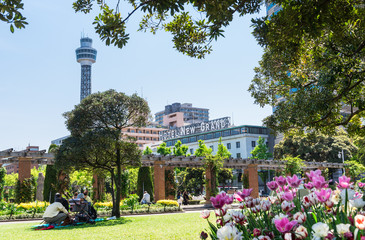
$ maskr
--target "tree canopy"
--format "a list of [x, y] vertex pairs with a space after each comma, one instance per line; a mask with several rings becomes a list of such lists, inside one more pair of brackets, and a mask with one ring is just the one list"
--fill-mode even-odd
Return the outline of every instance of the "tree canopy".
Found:
[[[146, 124], [149, 112], [149, 108], [146, 101], [135, 94], [128, 96], [123, 93], [116, 92], [115, 90], [109, 90], [105, 92], [92, 94], [82, 100], [80, 104], [76, 105], [74, 110], [65, 113], [66, 123], [67, 128], [71, 133], [71, 137], [65, 140], [57, 154], [56, 159], [56, 166], [63, 168], [72, 167], [97, 169], [107, 171], [111, 174], [112, 184], [113, 216], [120, 217], [119, 206], [120, 200], [122, 193], [122, 187], [126, 185], [126, 179], [122, 177], [122, 168], [130, 166], [140, 166], [141, 153], [134, 141], [123, 134], [122, 129], [131, 126], [140, 127]], [[115, 184], [116, 192], [114, 197], [113, 184]]]
[[288, 156], [297, 156], [305, 161], [328, 162], [342, 162], [342, 158], [338, 157], [340, 152], [344, 151], [344, 160], [350, 160], [357, 151], [358, 148], [354, 145], [352, 141], [344, 131], [339, 131], [333, 135], [327, 135], [318, 133], [313, 131], [303, 134], [294, 133], [288, 136], [285, 136], [283, 140], [278, 144], [274, 148], [274, 159], [282, 159]]
[[326, 132], [335, 130], [336, 126], [345, 126], [350, 133], [358, 134], [363, 133], [365, 128], [360, 118], [365, 117], [365, 75], [364, 68], [365, 46], [365, 9], [362, 0], [304, 1], [278, 0], [274, 1], [282, 6], [281, 10], [269, 18], [265, 17], [253, 20], [254, 34], [259, 44], [266, 49], [258, 66], [255, 70], [256, 74], [249, 89], [256, 102], [262, 106], [268, 105], [275, 106], [275, 113], [264, 120], [267, 126], [275, 130], [283, 132], [292, 129], [305, 129], [309, 127]]
[[258, 143], [255, 147], [251, 152], [253, 158], [258, 159], [264, 159], [266, 160], [272, 157], [272, 154], [268, 152], [268, 147], [265, 142], [265, 139], [260, 136], [259, 137]]

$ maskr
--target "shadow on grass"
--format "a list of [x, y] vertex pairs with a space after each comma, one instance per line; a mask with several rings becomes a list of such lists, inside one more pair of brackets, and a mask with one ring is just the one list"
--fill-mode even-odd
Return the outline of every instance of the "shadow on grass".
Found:
[[94, 223], [96, 224], [87, 223], [80, 225], [66, 227], [53, 229], [56, 230], [70, 230], [87, 228], [102, 227], [106, 227], [118, 225], [125, 224], [132, 221], [132, 220], [124, 218], [118, 218], [120, 219], [106, 221], [98, 222]]

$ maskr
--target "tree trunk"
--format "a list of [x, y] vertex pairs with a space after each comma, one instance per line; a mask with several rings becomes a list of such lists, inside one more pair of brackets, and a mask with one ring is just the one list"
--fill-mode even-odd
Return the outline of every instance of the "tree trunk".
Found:
[[112, 216], [116, 216], [116, 213], [119, 209], [119, 205], [117, 210], [116, 206], [117, 206], [115, 198], [114, 183], [115, 182], [114, 179], [115, 175], [114, 177], [114, 170], [112, 170], [111, 173], [111, 189], [112, 201], [113, 205], [112, 212]]
[[117, 159], [116, 163], [117, 167], [117, 173], [115, 181], [116, 187], [116, 198], [115, 196], [117, 208], [115, 208], [115, 216], [118, 218], [120, 218], [120, 212], [119, 207], [121, 199], [121, 161], [120, 148], [121, 147], [117, 146], [116, 151]]

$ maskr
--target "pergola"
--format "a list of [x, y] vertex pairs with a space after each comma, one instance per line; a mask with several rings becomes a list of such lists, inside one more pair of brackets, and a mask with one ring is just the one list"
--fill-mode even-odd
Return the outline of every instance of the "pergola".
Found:
[[54, 155], [50, 153], [46, 153], [46, 150], [36, 151], [22, 150], [24, 151], [15, 151], [14, 152], [12, 148], [6, 150], [0, 151], [0, 166], [2, 166], [2, 164], [9, 163], [18, 163], [19, 165], [19, 180], [22, 181], [27, 178], [31, 178], [31, 165], [32, 163], [45, 164], [53, 164], [54, 160]]
[[[175, 156], [143, 155], [141, 160], [142, 166], [149, 166], [154, 168], [154, 188], [155, 200], [165, 199], [165, 170], [170, 170], [176, 167], [204, 167], [203, 157], [189, 156], [190, 157]], [[48, 153], [44, 150], [40, 151], [13, 151], [13, 149], [8, 149], [0, 152], [0, 166], [5, 163], [19, 163], [19, 180], [22, 181], [27, 178], [31, 178], [31, 163], [46, 164], [50, 165], [54, 163], [54, 156], [52, 153]], [[285, 165], [285, 161], [271, 160], [245, 159], [239, 158], [229, 158], [224, 161], [223, 167], [228, 168], [243, 169], [248, 176], [249, 187], [253, 188], [252, 197], [259, 197], [258, 170], [274, 170], [283, 169]], [[344, 164], [340, 163], [314, 162], [304, 162], [305, 165], [304, 170], [332, 168], [339, 169], [344, 167]], [[206, 180], [211, 184], [212, 173], [206, 168]], [[210, 203], [210, 192], [206, 190], [206, 195], [207, 203]], [[175, 196], [166, 196], [170, 198]], [[99, 190], [103, 188], [95, 188]]]

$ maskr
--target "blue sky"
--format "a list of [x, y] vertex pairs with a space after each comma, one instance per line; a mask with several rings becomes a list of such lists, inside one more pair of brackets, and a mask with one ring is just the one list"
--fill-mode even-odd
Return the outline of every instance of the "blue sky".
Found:
[[155, 35], [136, 31], [140, 17], [136, 15], [129, 22], [127, 28], [131, 38], [125, 48], [121, 49], [111, 46], [107, 47], [96, 35], [92, 25], [94, 15], [75, 14], [72, 8], [72, 1], [51, 1], [47, 4], [38, 0], [25, 0], [24, 14], [30, 24], [24, 30], [15, 30], [14, 34], [10, 33], [8, 24], [0, 22], [0, 74], [1, 78], [0, 93], [1, 110], [0, 115], [0, 150], [11, 148], [18, 150], [24, 149], [28, 144], [37, 145], [42, 149], [48, 148], [50, 141], [68, 134], [62, 113], [71, 110], [79, 103], [80, 93], [80, 67], [75, 58], [75, 49], [80, 45], [79, 41], [82, 31], [93, 39], [93, 46], [98, 52], [97, 61], [92, 67], [92, 92], [103, 91], [112, 89], [129, 94], [137, 92], [147, 98], [152, 114], [164, 109], [164, 105], [176, 102], [191, 103], [195, 106], [209, 108], [211, 119], [233, 115], [234, 125], [262, 125], [262, 119], [271, 113], [271, 107], [261, 108], [255, 104], [247, 89], [254, 75], [253, 68], [257, 66], [263, 52], [251, 34], [250, 19], [265, 14], [264, 8], [260, 14], [236, 18], [226, 30], [225, 37], [213, 43], [213, 52], [202, 60], [193, 59], [177, 52], [173, 47], [170, 34], [160, 31]]

